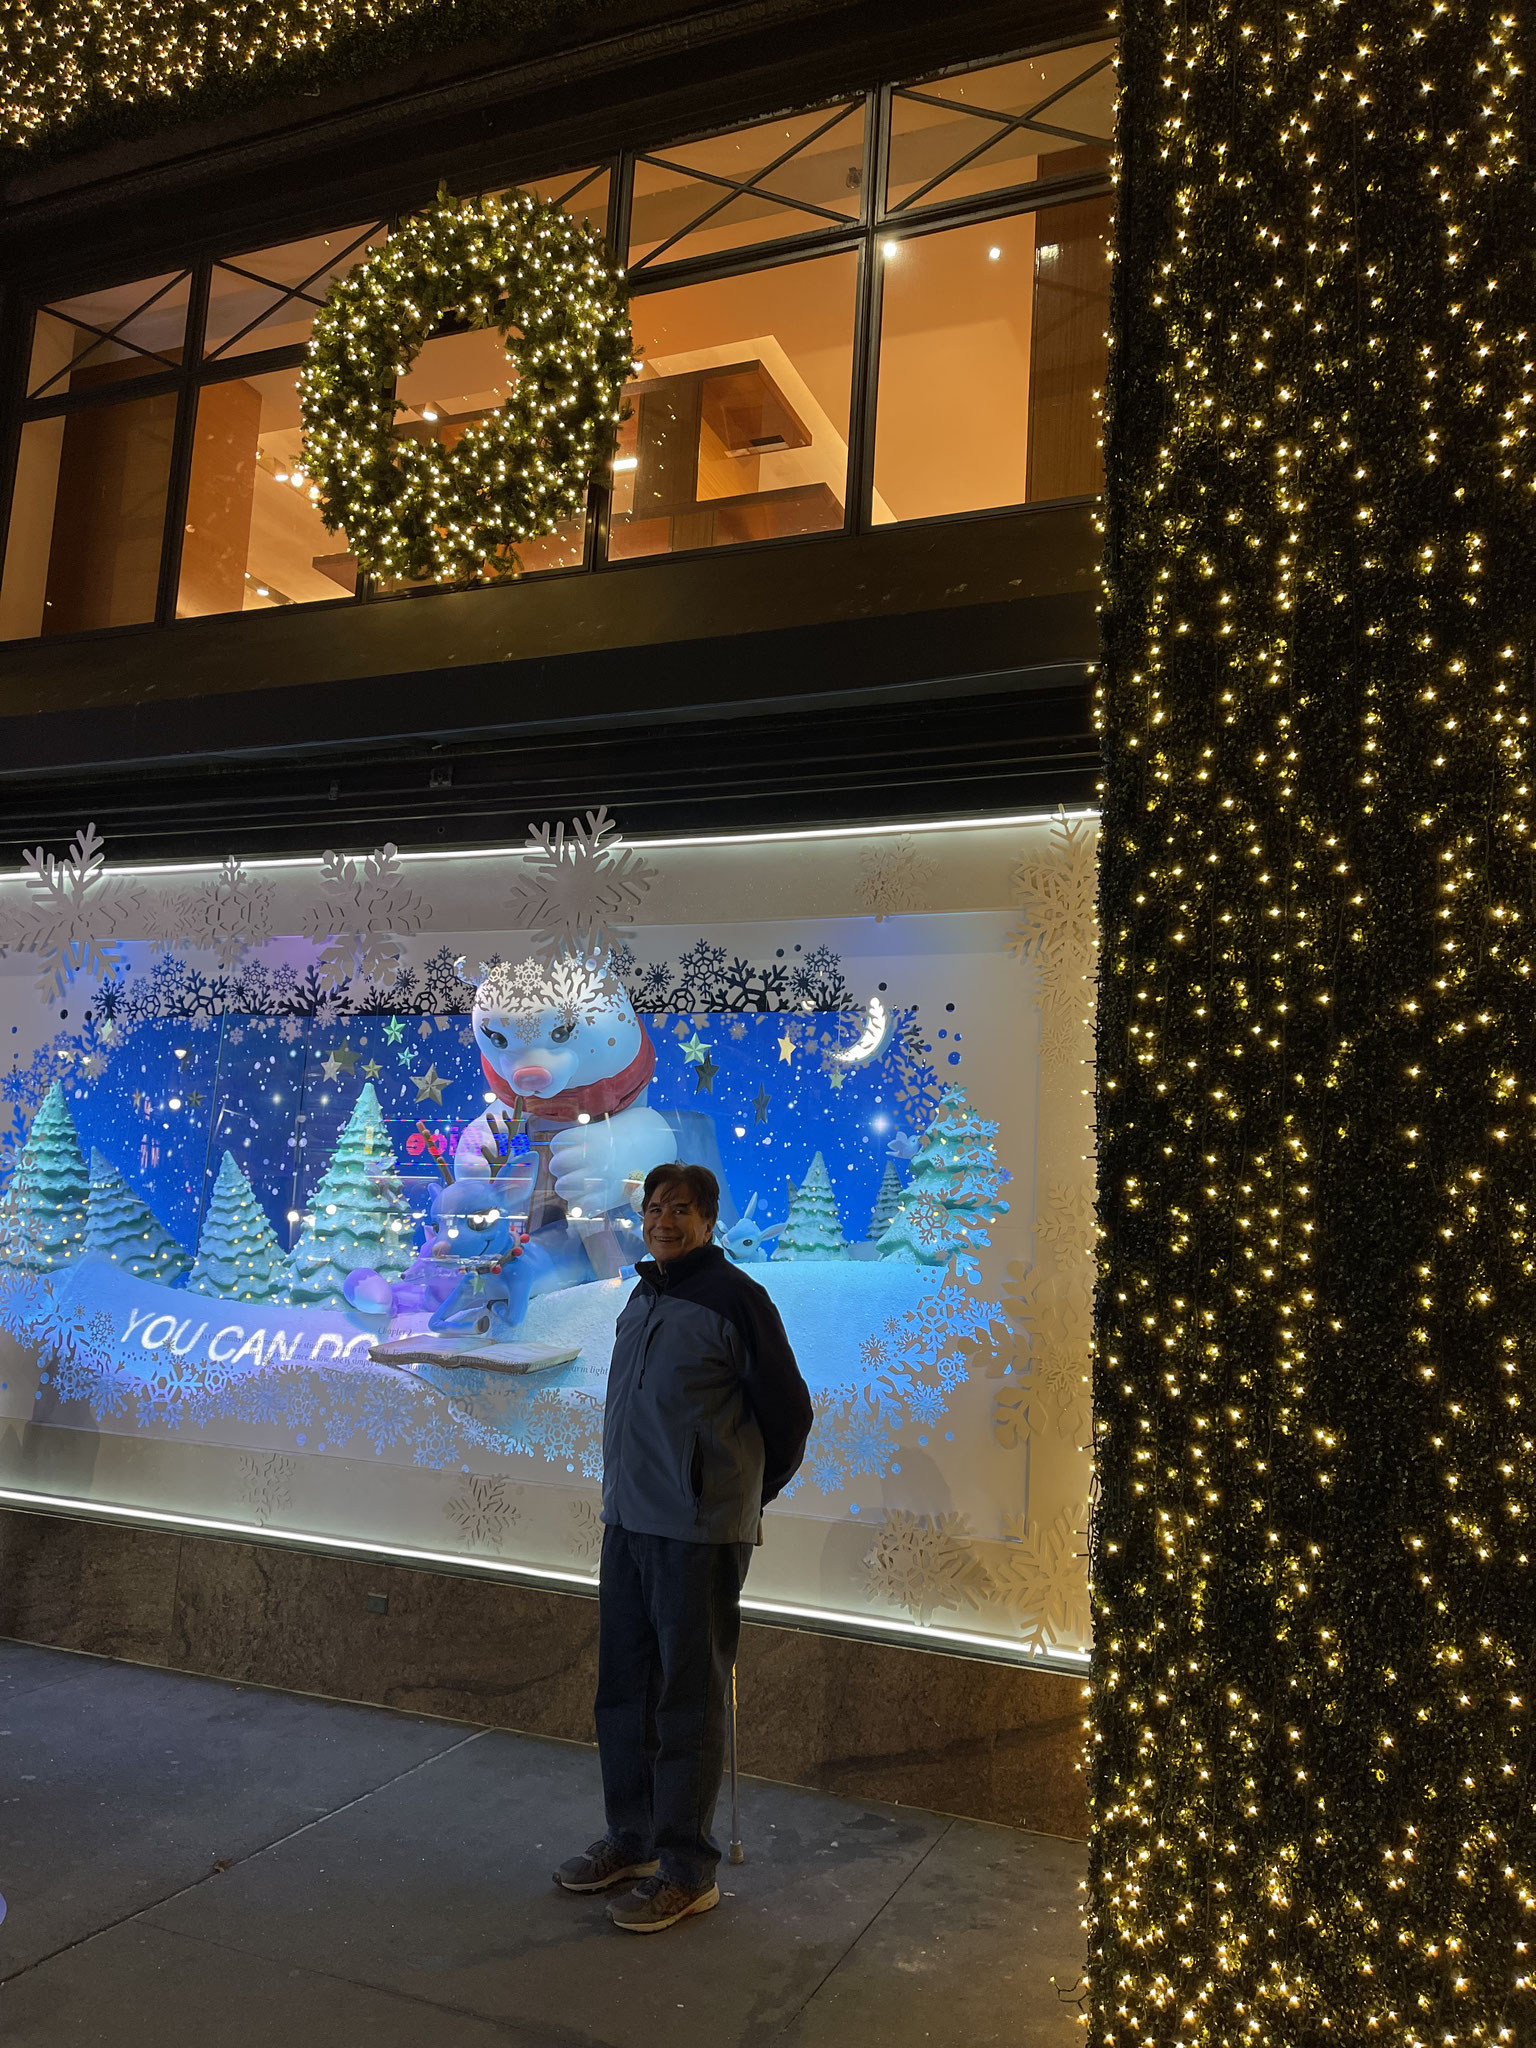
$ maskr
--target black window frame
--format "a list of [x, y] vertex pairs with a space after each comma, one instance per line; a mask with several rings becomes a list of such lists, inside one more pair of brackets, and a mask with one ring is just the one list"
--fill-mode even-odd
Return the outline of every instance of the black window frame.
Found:
[[[477, 194], [563, 179], [608, 174], [605, 239], [625, 264], [632, 299], [850, 251], [857, 256], [844, 518], [840, 529], [610, 560], [608, 552], [612, 481], [600, 473], [589, 487], [582, 562], [520, 573], [518, 583], [589, 574], [635, 573], [665, 562], [793, 548], [874, 530], [873, 505], [883, 267], [879, 245], [1111, 195], [1112, 170], [1088, 168], [937, 202], [886, 204], [893, 97], [902, 92], [1025, 59], [1114, 41], [1111, 36], [1078, 33], [871, 85], [685, 132], [630, 136], [624, 148], [551, 164], [508, 161], [477, 176], [469, 189]], [[645, 257], [628, 273], [627, 248], [635, 163], [775, 119], [859, 105], [864, 105], [864, 145], [858, 211], [849, 220], [669, 263]], [[432, 199], [423, 178], [404, 180], [392, 207], [357, 208], [343, 230], [330, 212], [278, 222], [165, 268], [191, 276], [182, 363], [156, 366], [88, 391], [35, 399], [24, 395], [36, 316], [73, 294], [134, 281], [114, 274], [28, 298], [21, 310], [21, 341], [0, 449], [0, 505], [7, 539], [19, 447], [26, 424], [175, 389], [177, 397], [155, 614], [151, 621], [8, 639], [0, 647], [13, 650], [151, 631], [190, 633], [252, 614], [230, 611], [183, 619], [175, 617], [199, 393], [214, 384], [302, 367], [307, 348], [302, 342], [264, 351], [202, 356], [213, 271], [294, 239], [355, 229], [361, 238], [381, 226], [387, 235]], [[467, 589], [503, 587], [505, 579], [477, 579], [388, 590], [360, 571], [355, 592], [271, 609], [321, 614], [362, 604], [413, 602]], [[1097, 492], [1050, 500], [1029, 500], [896, 521], [902, 528], [959, 524], [1008, 512], [1092, 504]]]

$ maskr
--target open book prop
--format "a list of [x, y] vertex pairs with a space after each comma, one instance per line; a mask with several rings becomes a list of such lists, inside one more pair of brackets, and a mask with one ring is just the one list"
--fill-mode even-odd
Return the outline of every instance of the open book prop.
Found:
[[370, 1347], [369, 1356], [375, 1363], [405, 1367], [425, 1365], [513, 1374], [524, 1374], [569, 1363], [579, 1355], [579, 1347], [485, 1338], [436, 1336], [431, 1330], [392, 1339]]

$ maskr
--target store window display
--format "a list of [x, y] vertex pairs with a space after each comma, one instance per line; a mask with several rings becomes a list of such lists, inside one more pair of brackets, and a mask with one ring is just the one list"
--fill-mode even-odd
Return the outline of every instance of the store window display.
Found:
[[1071, 1661], [1087, 1644], [1081, 1532], [1088, 1479], [1087, 1329], [1092, 1253], [1091, 1145], [1082, 1082], [1092, 1004], [1092, 820], [1062, 819], [636, 849], [579, 820], [582, 861], [523, 855], [509, 896], [507, 857], [374, 857], [367, 933], [351, 933], [332, 863], [242, 864], [160, 880], [91, 869], [103, 946], [75, 971], [0, 879], [25, 943], [0, 964], [0, 994], [14, 1027], [0, 1220], [3, 1488], [47, 1494], [75, 1431], [94, 1438], [87, 1498], [437, 1555], [490, 1558], [559, 1580], [592, 1570], [607, 1364], [640, 1251], [639, 1193], [658, 1164], [700, 1164], [719, 1182], [715, 1240], [773, 1299], [818, 1410], [803, 1469], [772, 1511], [752, 1594], [766, 1608], [953, 1637]]

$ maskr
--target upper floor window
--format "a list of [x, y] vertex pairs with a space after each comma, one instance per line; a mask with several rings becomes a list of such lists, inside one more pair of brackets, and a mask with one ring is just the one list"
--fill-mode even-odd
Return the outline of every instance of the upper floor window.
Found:
[[[953, 72], [521, 182], [601, 230], [628, 264], [636, 366], [611, 471], [595, 481], [585, 514], [517, 553], [525, 577], [1087, 496], [1101, 487], [1097, 396], [1104, 372], [1114, 45], [1097, 42]], [[315, 314], [332, 282], [388, 237], [389, 221], [357, 221], [50, 301], [36, 309], [25, 395], [10, 443], [9, 516], [0, 598], [1, 639], [404, 594], [360, 575], [344, 534], [323, 527], [304, 463], [296, 381]], [[428, 341], [396, 385], [397, 434], [451, 443], [504, 401], [515, 372], [495, 331], [445, 331]]]

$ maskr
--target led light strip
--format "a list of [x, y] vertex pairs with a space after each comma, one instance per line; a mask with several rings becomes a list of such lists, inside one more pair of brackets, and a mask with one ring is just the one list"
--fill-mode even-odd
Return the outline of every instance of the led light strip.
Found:
[[[402, 1545], [363, 1541], [334, 1534], [283, 1529], [212, 1517], [0, 1487], [0, 1505], [53, 1512], [123, 1524], [174, 1528], [309, 1551], [338, 1552], [404, 1565], [445, 1567], [466, 1576], [490, 1576], [571, 1588], [592, 1597], [597, 1591], [597, 1577], [536, 1565], [526, 1565]], [[895, 1618], [851, 1616], [831, 1610], [741, 1596], [742, 1612], [873, 1641], [895, 1636], [919, 1646], [949, 1645], [1029, 1668], [1077, 1672], [1087, 1670], [1088, 1651], [1032, 1652], [1008, 1641], [975, 1632], [928, 1626]]]
[[[976, 818], [777, 830], [731, 834], [625, 839], [623, 844], [639, 851], [793, 843], [992, 829], [1098, 819], [1097, 807], [1057, 808]], [[456, 861], [517, 858], [529, 852], [526, 843], [502, 846], [400, 853], [400, 862], [433, 863]], [[139, 864], [103, 865], [102, 879], [217, 873], [223, 863], [211, 860], [176, 864]], [[253, 872], [314, 866], [318, 854], [251, 859], [244, 864]], [[27, 878], [20, 872], [0, 875], [0, 883], [22, 884]]]

